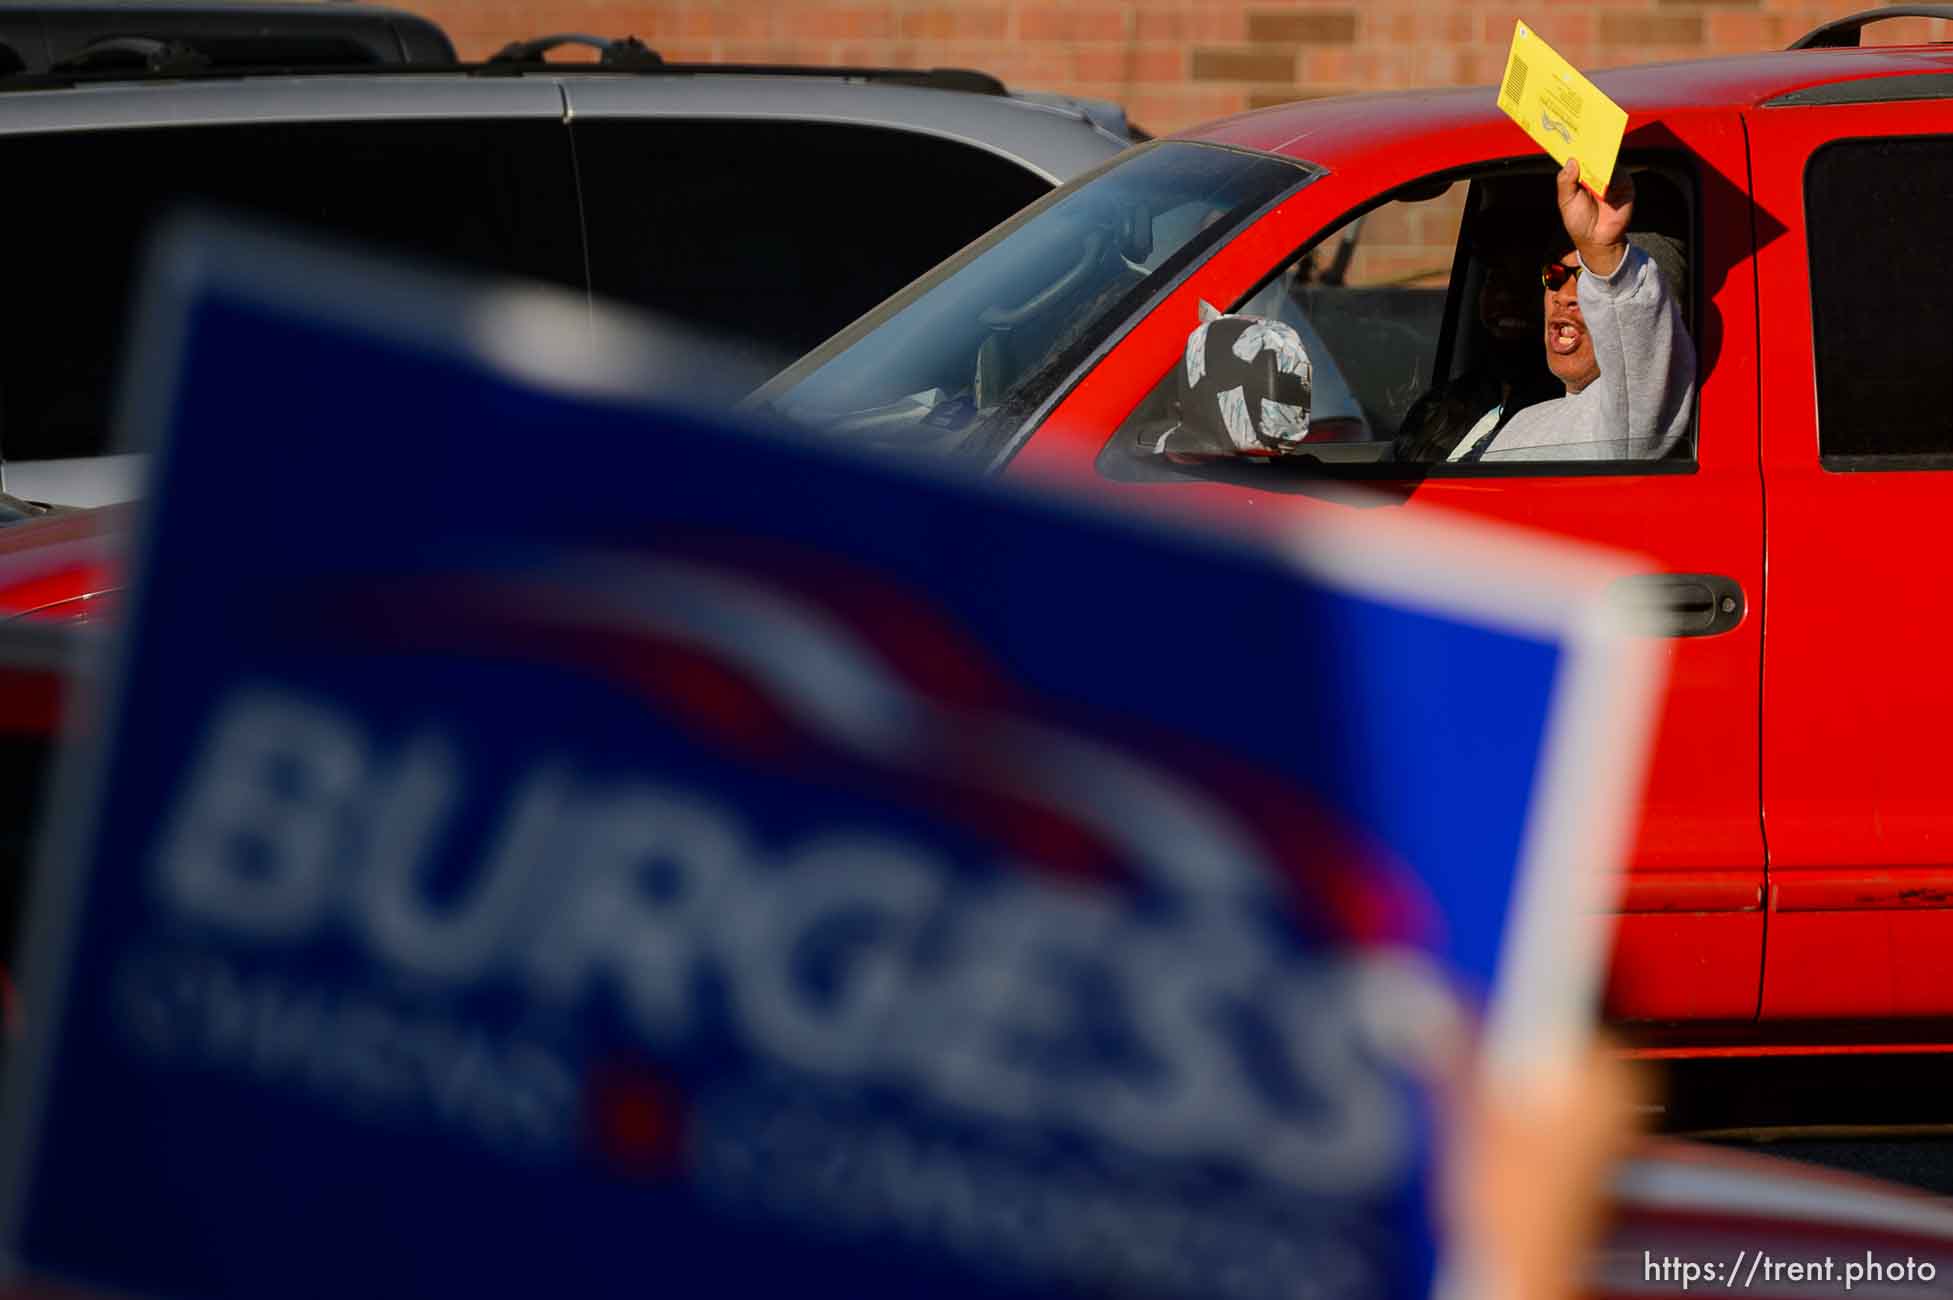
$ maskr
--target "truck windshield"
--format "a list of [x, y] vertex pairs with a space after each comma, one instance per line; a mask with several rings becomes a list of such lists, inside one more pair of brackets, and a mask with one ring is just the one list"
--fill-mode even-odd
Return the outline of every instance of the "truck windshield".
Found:
[[894, 297], [773, 380], [753, 400], [806, 428], [890, 448], [991, 459], [1073, 370], [1174, 280], [1264, 207], [1321, 174], [1304, 163], [1174, 140], [1132, 150], [1033, 205]]

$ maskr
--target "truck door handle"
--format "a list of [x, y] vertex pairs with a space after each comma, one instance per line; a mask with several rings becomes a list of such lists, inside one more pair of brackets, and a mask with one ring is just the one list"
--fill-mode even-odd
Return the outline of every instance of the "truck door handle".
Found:
[[1746, 604], [1741, 586], [1731, 578], [1710, 574], [1649, 574], [1617, 579], [1609, 588], [1607, 598], [1614, 607], [1627, 616], [1629, 629], [1645, 635], [1683, 637], [1716, 635], [1734, 629], [1743, 620]]

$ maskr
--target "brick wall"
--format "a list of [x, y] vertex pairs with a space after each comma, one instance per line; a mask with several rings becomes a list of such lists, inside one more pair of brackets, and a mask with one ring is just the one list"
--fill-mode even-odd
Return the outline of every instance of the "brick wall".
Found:
[[[1238, 110], [1308, 96], [1387, 88], [1491, 84], [1502, 66], [1514, 19], [1521, 17], [1577, 64], [1589, 69], [1653, 60], [1781, 48], [1818, 23], [1866, 7], [1868, 0], [1538, 0], [1525, 7], [1465, 0], [764, 0], [393, 0], [441, 22], [467, 58], [482, 58], [509, 40], [557, 31], [637, 35], [674, 60], [980, 67], [1017, 86], [1116, 98], [1147, 128], [1163, 132]], [[1893, 19], [1870, 30], [1868, 44], [1953, 38], [1953, 25], [1940, 20]]]

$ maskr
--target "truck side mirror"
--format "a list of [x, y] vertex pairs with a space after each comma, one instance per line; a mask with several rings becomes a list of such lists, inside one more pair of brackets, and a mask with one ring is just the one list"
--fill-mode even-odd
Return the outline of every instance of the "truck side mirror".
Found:
[[1312, 364], [1299, 333], [1289, 325], [1264, 318], [1220, 314], [1203, 301], [1201, 306], [1202, 323], [1189, 335], [1178, 379], [1178, 421], [1152, 441], [1151, 451], [1159, 456], [1204, 458], [1221, 457], [1271, 458], [1300, 452], [1309, 434]]

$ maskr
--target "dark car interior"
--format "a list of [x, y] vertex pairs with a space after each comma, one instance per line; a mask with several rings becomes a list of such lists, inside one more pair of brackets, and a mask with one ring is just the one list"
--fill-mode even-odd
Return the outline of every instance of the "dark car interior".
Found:
[[[1453, 380], [1500, 363], [1512, 369], [1513, 389], [1536, 401], [1555, 396], [1560, 390], [1534, 341], [1522, 348], [1516, 367], [1512, 356], [1494, 357], [1501, 350], [1481, 309], [1494, 276], [1517, 274], [1522, 277], [1511, 298], [1527, 304], [1529, 326], [1540, 325], [1541, 291], [1536, 273], [1565, 235], [1558, 225], [1553, 173], [1533, 169], [1482, 176], [1472, 180], [1430, 374]], [[1693, 242], [1692, 202], [1686, 173], [1674, 165], [1635, 165], [1630, 157], [1621, 162], [1633, 177], [1636, 195], [1629, 239], [1658, 234], [1679, 250], [1684, 267]], [[1693, 330], [1693, 284], [1672, 285], [1681, 303], [1684, 323]], [[1400, 449], [1416, 431], [1409, 425], [1423, 413], [1414, 402], [1397, 428]], [[1693, 460], [1693, 438], [1676, 445], [1668, 459]], [[1437, 395], [1444, 385], [1433, 381], [1418, 401]]]
[[[1347, 218], [1293, 258], [1232, 310], [1266, 314], [1271, 292], [1297, 303], [1363, 411], [1368, 441], [1312, 441], [1279, 463], [1286, 474], [1400, 478], [1431, 473], [1527, 473], [1522, 461], [1483, 467], [1445, 464], [1442, 450], [1433, 454], [1431, 435], [1450, 422], [1448, 449], [1483, 409], [1456, 396], [1474, 377], [1501, 370], [1521, 406], [1557, 397], [1565, 390], [1548, 368], [1542, 347], [1543, 309], [1542, 266], [1563, 230], [1558, 221], [1553, 164], [1532, 159], [1422, 180]], [[1675, 157], [1624, 155], [1620, 165], [1634, 176], [1636, 199], [1629, 240], [1655, 235], [1667, 241], [1686, 283], [1675, 287], [1689, 329], [1697, 318], [1689, 250], [1695, 246], [1695, 184], [1685, 161]], [[1108, 443], [1099, 468], [1118, 479], [1203, 477], [1273, 486], [1262, 465], [1175, 463], [1151, 453], [1159, 432], [1180, 419], [1175, 404], [1176, 370], [1167, 374]], [[1347, 274], [1366, 243], [1381, 242], [1376, 226], [1416, 209], [1422, 230], [1449, 229], [1450, 265], [1418, 266], [1402, 276]], [[1502, 275], [1510, 288], [1492, 285], [1492, 294], [1520, 319], [1503, 349], [1485, 317], [1489, 283]], [[1669, 452], [1664, 463], [1686, 465], [1695, 459], [1692, 433]], [[1561, 462], [1555, 472], [1581, 472], [1606, 463]]]

